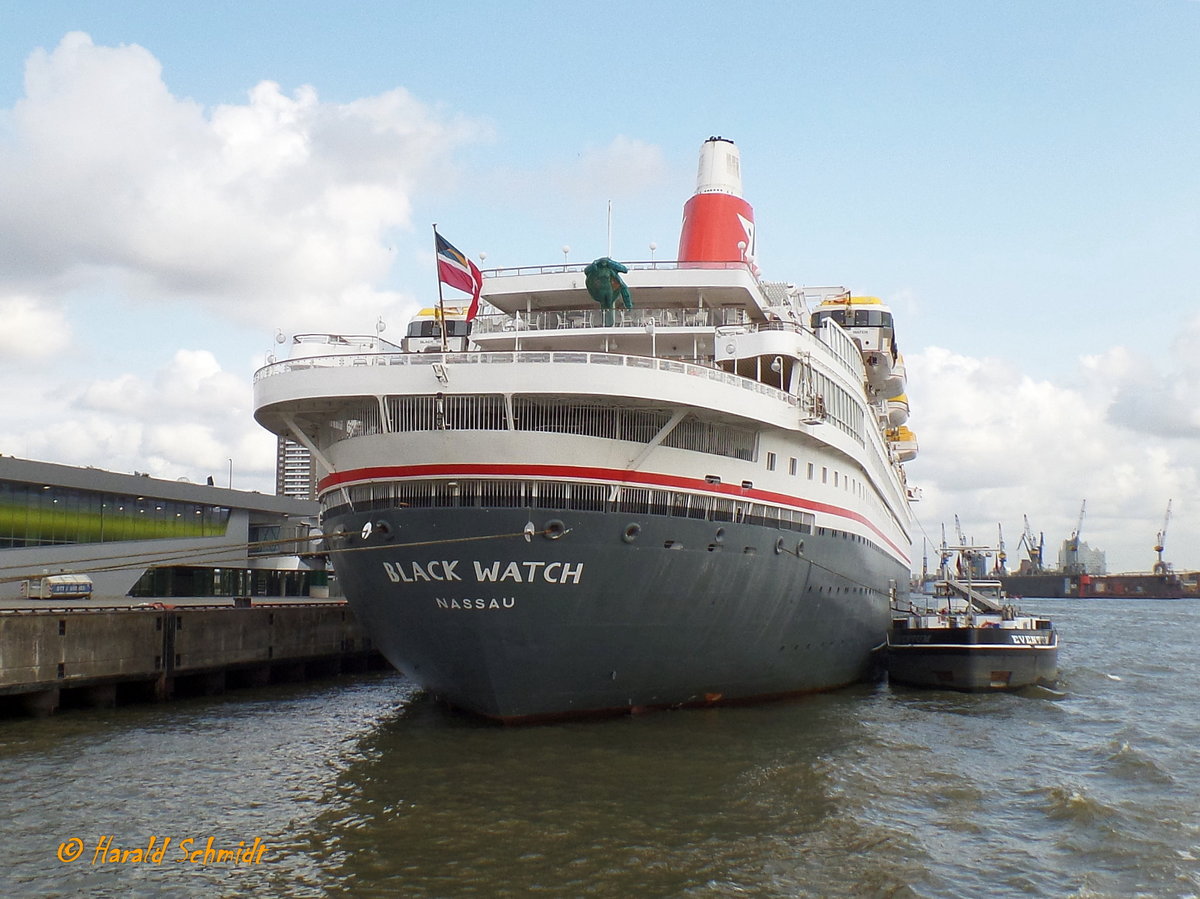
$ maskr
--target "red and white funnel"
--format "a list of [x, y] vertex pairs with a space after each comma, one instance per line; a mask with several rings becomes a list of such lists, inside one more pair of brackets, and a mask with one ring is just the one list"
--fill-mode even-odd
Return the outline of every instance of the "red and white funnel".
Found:
[[752, 266], [755, 253], [755, 228], [752, 208], [741, 196], [740, 152], [732, 141], [719, 137], [711, 137], [701, 146], [696, 191], [685, 205], [678, 255], [680, 262], [749, 262]]

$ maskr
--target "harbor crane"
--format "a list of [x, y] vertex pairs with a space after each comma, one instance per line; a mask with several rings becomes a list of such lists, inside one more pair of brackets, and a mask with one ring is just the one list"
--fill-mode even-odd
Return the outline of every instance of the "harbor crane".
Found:
[[1024, 531], [1017, 547], [1023, 546], [1029, 558], [1030, 574], [1040, 574], [1043, 570], [1044, 534], [1039, 536], [1037, 543], [1035, 544], [1031, 526], [1027, 515], [1024, 515]]
[[[987, 559], [990, 555], [986, 547], [973, 545], [973, 541], [969, 541], [964, 534], [959, 516], [955, 514], [954, 519], [955, 531], [958, 541], [957, 550], [959, 575], [969, 574], [973, 578], [983, 578], [987, 576]], [[943, 566], [955, 552], [947, 552], [945, 545], [945, 526], [943, 523]]]
[[1157, 554], [1157, 560], [1153, 567], [1153, 573], [1157, 575], [1164, 575], [1170, 572], [1170, 564], [1164, 561], [1163, 557], [1163, 553], [1165, 546], [1165, 539], [1169, 522], [1170, 521], [1172, 500], [1169, 498], [1163, 524], [1161, 529], [1157, 534], [1154, 549]]
[[1079, 546], [1079, 541], [1086, 508], [1086, 498], [1082, 502], [1077, 523], [1075, 528], [1070, 538], [1072, 551], [1078, 552]]
[[1080, 536], [1086, 508], [1086, 498], [1082, 503], [1075, 529], [1067, 542], [1063, 568], [1067, 574], [1082, 574], [1084, 567], [1079, 561]]
[[995, 558], [995, 564], [993, 568], [993, 576], [999, 577], [1006, 574], [1006, 563], [1007, 555], [1003, 536], [1002, 525], [998, 522], [998, 539], [997, 550]]

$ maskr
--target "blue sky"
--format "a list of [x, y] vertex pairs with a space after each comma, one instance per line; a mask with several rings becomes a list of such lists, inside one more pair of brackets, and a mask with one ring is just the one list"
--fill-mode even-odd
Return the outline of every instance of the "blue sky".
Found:
[[1084, 538], [1108, 551], [1112, 569], [1146, 569], [1168, 497], [1175, 503], [1167, 556], [1200, 567], [1200, 415], [1194, 409], [1200, 282], [1200, 3], [1187, 0], [956, 2], [788, 2], [721, 8], [691, 3], [525, 4], [235, 3], [11, 3], [0, 6], [0, 282], [0, 309], [10, 323], [0, 348], [9, 383], [31, 379], [33, 388], [7, 393], [0, 418], [0, 452], [201, 480], [235, 462], [235, 486], [270, 490], [271, 444], [249, 419], [249, 380], [281, 330], [369, 329], [382, 316], [396, 334], [413, 308], [435, 292], [430, 223], [488, 267], [557, 261], [565, 244], [578, 261], [606, 253], [607, 201], [614, 209], [613, 255], [627, 260], [672, 257], [700, 142], [712, 133], [736, 140], [759, 229], [759, 263], [767, 277], [879, 294], [896, 308], [922, 455], [908, 468], [926, 496], [915, 511], [932, 538], [957, 512], [979, 540], [1003, 523], [1012, 555], [1025, 513], [1052, 544], [1067, 535], [1086, 496]]

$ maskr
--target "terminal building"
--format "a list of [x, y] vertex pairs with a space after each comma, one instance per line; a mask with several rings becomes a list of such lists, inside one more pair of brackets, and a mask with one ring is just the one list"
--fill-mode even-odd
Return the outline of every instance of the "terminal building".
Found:
[[92, 599], [106, 601], [175, 597], [254, 598], [328, 597], [331, 580], [326, 557], [319, 552], [318, 503], [308, 499], [260, 494], [206, 485], [0, 456], [0, 599], [41, 596], [42, 586], [53, 581], [55, 588], [81, 595], [85, 584]]

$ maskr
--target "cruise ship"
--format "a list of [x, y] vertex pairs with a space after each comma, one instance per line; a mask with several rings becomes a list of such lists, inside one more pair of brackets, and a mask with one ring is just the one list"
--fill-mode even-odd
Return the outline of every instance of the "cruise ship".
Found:
[[429, 692], [458, 708], [506, 722], [755, 701], [837, 688], [869, 677], [886, 641], [892, 605], [908, 590], [911, 551], [909, 494], [902, 465], [916, 454], [891, 311], [881, 301], [837, 287], [803, 287], [761, 278], [756, 259], [753, 209], [742, 196], [740, 153], [732, 141], [711, 137], [701, 148], [697, 190], [686, 204], [677, 260], [614, 265], [628, 301], [598, 305], [586, 282], [596, 266], [560, 264], [485, 271], [479, 314], [458, 306], [424, 309], [399, 346], [374, 335], [297, 334], [288, 357], [255, 373], [255, 418], [267, 429], [306, 446], [318, 462], [323, 533], [340, 583], [362, 625], [389, 661]]

